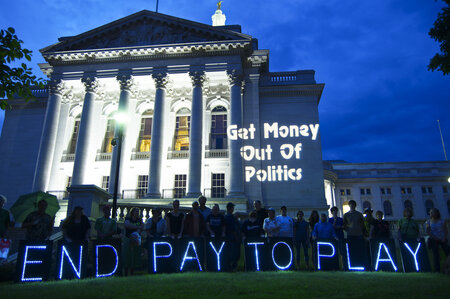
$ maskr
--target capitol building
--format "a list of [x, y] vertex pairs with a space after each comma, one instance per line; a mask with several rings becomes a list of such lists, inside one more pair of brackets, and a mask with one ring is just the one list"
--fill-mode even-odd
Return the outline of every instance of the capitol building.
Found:
[[[107, 200], [117, 187], [119, 210], [123, 213], [131, 207], [139, 206], [147, 217], [151, 206], [168, 206], [176, 197], [186, 208], [201, 195], [208, 197], [208, 205], [218, 203], [223, 209], [228, 201], [235, 203], [237, 211], [248, 212], [254, 200], [261, 200], [263, 205], [277, 208], [286, 205], [293, 216], [301, 208], [307, 215], [313, 210], [325, 211], [331, 206], [338, 206], [341, 212], [348, 210], [348, 200], [356, 200], [359, 211], [366, 207], [383, 211], [388, 221], [402, 217], [404, 207], [413, 207], [417, 219], [425, 219], [427, 209], [438, 207], [445, 219], [450, 214], [450, 162], [351, 163], [343, 161], [323, 161], [318, 107], [325, 84], [316, 82], [313, 69], [274, 73], [269, 71], [269, 49], [259, 49], [257, 38], [241, 32], [240, 25], [225, 25], [225, 16], [219, 8], [212, 18], [212, 26], [144, 10], [75, 36], [60, 37], [56, 43], [40, 50], [46, 62], [39, 66], [49, 79], [49, 89], [33, 90], [37, 99], [27, 102], [19, 99], [12, 102], [13, 109], [7, 110], [0, 140], [0, 193], [8, 197], [8, 207], [22, 194], [40, 190], [57, 195], [62, 208], [57, 217], [62, 220], [76, 205], [85, 205], [84, 192], [92, 192]], [[86, 214], [98, 215], [96, 208], [85, 207]]]

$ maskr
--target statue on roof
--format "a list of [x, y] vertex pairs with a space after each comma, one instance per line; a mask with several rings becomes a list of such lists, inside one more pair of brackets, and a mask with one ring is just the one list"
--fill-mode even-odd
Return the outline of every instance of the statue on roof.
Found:
[[217, 4], [217, 10], [221, 10], [221, 5], [223, 1], [218, 1]]

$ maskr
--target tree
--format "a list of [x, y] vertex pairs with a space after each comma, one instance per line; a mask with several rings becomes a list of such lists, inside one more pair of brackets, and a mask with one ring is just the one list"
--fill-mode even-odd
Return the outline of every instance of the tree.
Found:
[[4, 110], [11, 107], [7, 100], [12, 100], [14, 96], [18, 96], [24, 99], [28, 100], [33, 98], [31, 87], [36, 87], [43, 88], [46, 82], [42, 78], [38, 78], [32, 74], [32, 69], [28, 67], [25, 63], [20, 63], [19, 67], [13, 67], [9, 65], [16, 61], [24, 58], [28, 61], [31, 61], [31, 57], [32, 51], [22, 48], [23, 41], [17, 38], [14, 28], [11, 27], [6, 30], [0, 30], [0, 109]]
[[444, 76], [450, 73], [450, 57], [449, 53], [450, 49], [450, 0], [442, 0], [447, 4], [438, 15], [437, 19], [434, 24], [434, 27], [429, 30], [429, 36], [435, 40], [440, 43], [440, 52], [442, 53], [437, 53], [430, 61], [428, 66], [428, 70], [434, 71], [436, 69], [443, 72]]

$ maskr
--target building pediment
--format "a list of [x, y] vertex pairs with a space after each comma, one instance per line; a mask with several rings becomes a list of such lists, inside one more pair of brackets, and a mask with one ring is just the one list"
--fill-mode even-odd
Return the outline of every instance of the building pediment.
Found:
[[76, 36], [60, 38], [58, 43], [40, 50], [43, 54], [53, 52], [85, 50], [135, 47], [173, 44], [177, 44], [232, 41], [241, 40], [251, 40], [251, 36], [247, 35], [220, 27], [216, 27], [165, 15], [145, 10], [102, 26]]

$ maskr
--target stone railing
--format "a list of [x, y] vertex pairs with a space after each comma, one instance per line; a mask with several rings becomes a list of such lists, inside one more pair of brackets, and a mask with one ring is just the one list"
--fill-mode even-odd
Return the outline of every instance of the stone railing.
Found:
[[143, 189], [130, 189], [122, 190], [121, 194], [121, 198], [124, 199], [139, 199], [144, 198], [147, 193], [147, 189], [141, 188]]
[[168, 154], [168, 159], [188, 159], [189, 157], [189, 151], [185, 150], [183, 151], [169, 151]]
[[226, 149], [224, 150], [206, 150], [205, 153], [205, 158], [228, 158], [228, 150]]
[[227, 194], [227, 192], [226, 188], [222, 187], [217, 187], [215, 188], [205, 188], [203, 194], [205, 197], [213, 199], [216, 198], [225, 198]]
[[149, 160], [150, 156], [150, 152], [133, 152], [131, 156], [131, 160]]
[[261, 77], [261, 85], [281, 85], [304, 84], [315, 84], [316, 82], [314, 78], [315, 71], [311, 70], [302, 70], [304, 71], [281, 72], [274, 72], [263, 74]]
[[96, 157], [96, 161], [110, 161], [112, 156], [112, 153], [97, 153]]
[[41, 88], [33, 87], [32, 86], [31, 91], [33, 96], [39, 98], [45, 98], [49, 96], [48, 87]]
[[73, 162], [75, 159], [75, 154], [63, 154], [62, 157], [61, 162]]

